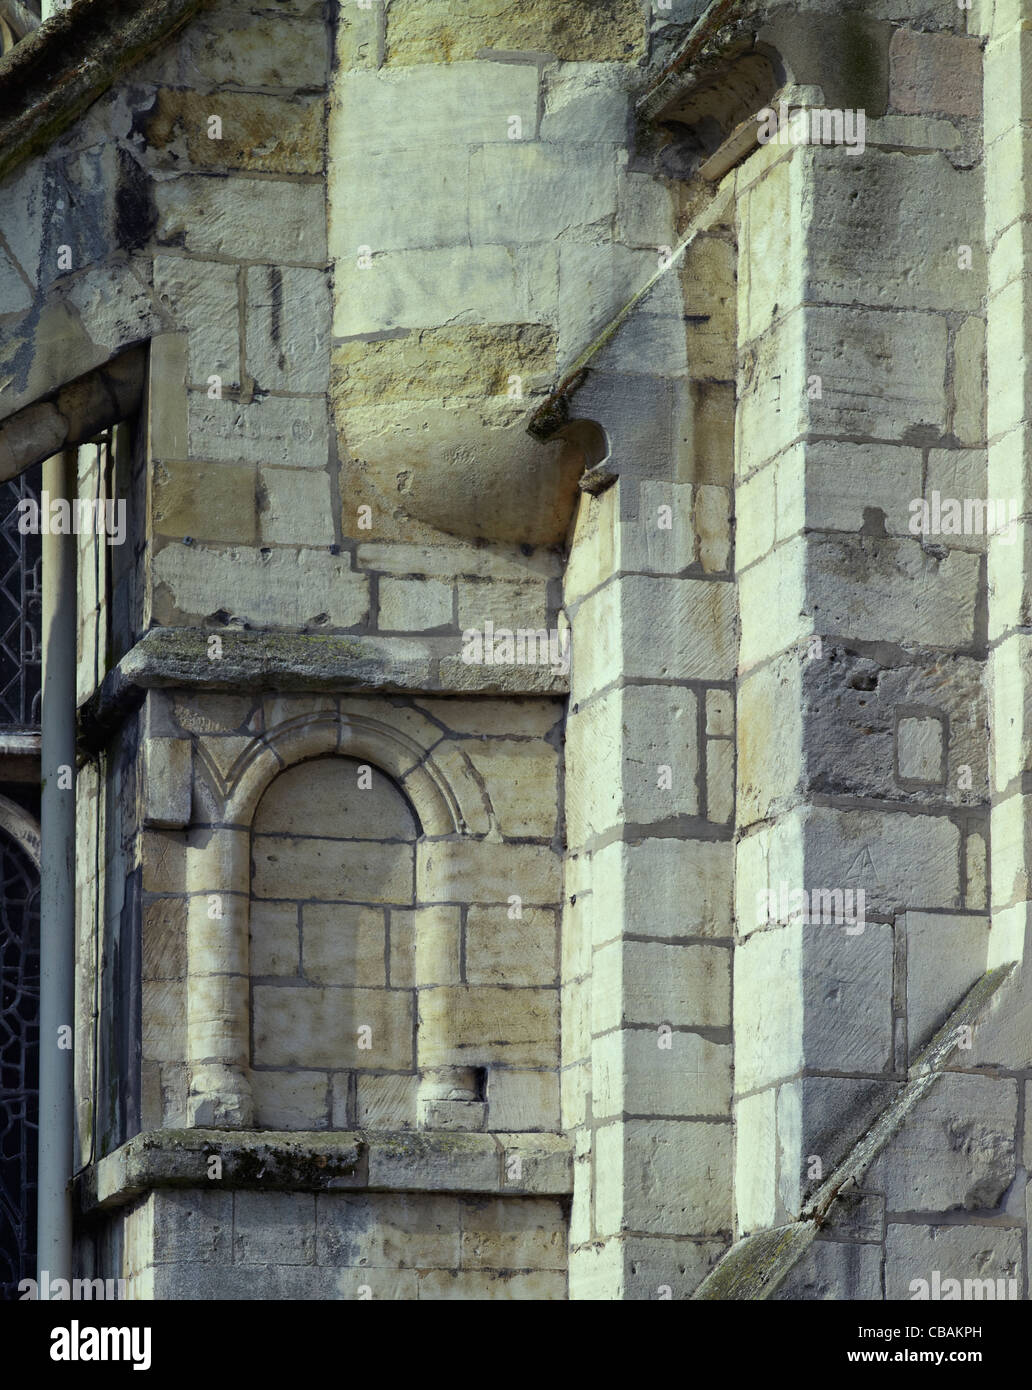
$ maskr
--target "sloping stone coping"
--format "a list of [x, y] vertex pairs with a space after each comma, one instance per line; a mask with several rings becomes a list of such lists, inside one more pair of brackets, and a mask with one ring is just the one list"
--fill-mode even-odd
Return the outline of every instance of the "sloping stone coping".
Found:
[[343, 1190], [414, 1192], [487, 1193], [503, 1196], [566, 1196], [572, 1192], [572, 1143], [563, 1135], [544, 1133], [484, 1134], [436, 1132], [251, 1132], [208, 1129], [170, 1129], [144, 1132], [85, 1169], [76, 1179], [75, 1194], [80, 1212], [88, 1213], [120, 1206], [158, 1187], [176, 1187], [328, 1192]]
[[26, 159], [45, 148], [130, 67], [155, 50], [206, 5], [210, 0], [77, 0], [13, 47], [0, 63], [0, 180]]
[[981, 1021], [995, 995], [1016, 968], [1014, 961], [991, 970], [972, 987], [911, 1067], [907, 1081], [860, 1140], [807, 1203], [799, 1222], [751, 1234], [733, 1245], [692, 1295], [693, 1300], [714, 1301], [746, 1300], [761, 1301], [771, 1297], [812, 1244], [837, 1197], [848, 1187], [858, 1185], [865, 1171], [899, 1131], [914, 1108], [940, 1079], [960, 1043], [960, 1030]]

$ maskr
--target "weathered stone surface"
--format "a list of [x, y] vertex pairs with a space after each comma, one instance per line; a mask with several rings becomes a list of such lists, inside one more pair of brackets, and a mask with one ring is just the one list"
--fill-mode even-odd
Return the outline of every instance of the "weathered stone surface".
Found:
[[[242, 94], [224, 90], [209, 94], [164, 88], [156, 92], [152, 112], [145, 126], [148, 149], [176, 164], [184, 158], [197, 169], [226, 168], [275, 173], [314, 174], [321, 171], [323, 160], [323, 104], [322, 99], [296, 100], [255, 93]], [[221, 134], [213, 135], [212, 116], [221, 120]]]
[[989, 923], [983, 915], [959, 916], [907, 912], [905, 919], [907, 966], [907, 1010], [908, 1038], [911, 1055], [928, 1040], [957, 1002], [984, 972], [987, 966]]
[[555, 1065], [558, 1054], [558, 993], [555, 989], [502, 988], [486, 985], [475, 987], [439, 987], [420, 992], [420, 1023], [426, 1039], [421, 1044], [422, 1064], [431, 1066], [500, 1064], [517, 1067], [543, 1067]]
[[[431, 147], [479, 145], [534, 138], [537, 119], [538, 71], [535, 63], [490, 63], [458, 60], [457, 55], [444, 64], [421, 63], [401, 73], [390, 66], [373, 71], [351, 71], [343, 73], [334, 90], [335, 117], [339, 120], [340, 141], [334, 152], [346, 161], [354, 146], [353, 121], [361, 120], [364, 132], [357, 151], [365, 156], [371, 153], [409, 153], [418, 149], [427, 158]], [[521, 136], [510, 135], [512, 116], [520, 117]]]
[[879, 1245], [817, 1240], [771, 1296], [775, 1300], [836, 1301], [846, 1298], [857, 1300], [878, 1300], [882, 1299], [881, 1255]]
[[623, 1126], [614, 1123], [595, 1132], [598, 1161], [596, 1196], [596, 1222], [599, 1234], [615, 1234], [622, 1229], [661, 1234], [706, 1235], [728, 1229], [731, 1222], [731, 1125], [636, 1119]]
[[624, 1024], [642, 1024], [704, 1027], [725, 1027], [729, 1022], [730, 998], [730, 954], [721, 947], [706, 945], [671, 945], [660, 943], [631, 941], [610, 943], [595, 953], [592, 978], [592, 1029], [597, 1034]]
[[494, 326], [453, 326], [374, 341], [354, 340], [335, 346], [333, 354], [334, 374], [333, 391], [338, 410], [378, 404], [395, 397], [404, 402], [459, 397], [481, 400], [490, 396], [507, 396], [513, 373], [520, 378], [523, 389], [529, 391], [535, 380], [549, 380], [555, 366], [554, 332], [542, 324], [513, 324]]
[[188, 402], [191, 455], [206, 459], [325, 468], [329, 438], [326, 403], [322, 400], [287, 397], [266, 396], [245, 404], [226, 398], [213, 400], [204, 392], [190, 392]]
[[326, 85], [329, 51], [327, 28], [320, 18], [308, 19], [295, 15], [286, 23], [281, 15], [237, 12], [229, 23], [200, 22], [188, 30], [182, 45], [184, 61], [193, 79], [204, 85], [255, 88], [320, 89]]
[[867, 1179], [872, 1189], [885, 1192], [889, 1211], [941, 1212], [959, 1209], [970, 1211], [996, 1208], [1014, 1178], [1016, 1093], [1014, 1080], [947, 1074], [916, 1109], [900, 1132], [873, 1165]]
[[209, 467], [202, 475], [203, 465], [169, 461], [155, 464], [152, 495], [152, 526], [156, 534], [181, 540], [188, 536], [195, 540], [247, 545], [253, 545], [256, 539], [257, 519], [255, 469], [250, 465], [225, 463]]
[[632, 60], [641, 52], [646, 34], [641, 10], [629, 0], [604, 0], [599, 4], [578, 3], [558, 11], [543, 3], [514, 10], [502, 0], [477, 0], [476, 10], [458, 17], [443, 0], [404, 0], [390, 12], [387, 34], [387, 61], [393, 65], [451, 61], [478, 56], [481, 50], [548, 52], [561, 60]]
[[157, 239], [163, 244], [176, 243], [195, 253], [216, 253], [249, 259], [322, 264], [326, 256], [325, 191], [317, 184], [236, 177], [231, 180], [200, 175], [185, 175], [155, 184], [154, 196], [158, 214]]
[[261, 389], [305, 393], [325, 392], [329, 375], [330, 294], [327, 279], [321, 271], [291, 267], [273, 267], [250, 268], [247, 273], [247, 368]]
[[218, 550], [186, 544], [166, 546], [155, 558], [154, 577], [159, 587], [154, 609], [160, 623], [189, 623], [207, 618], [217, 597], [225, 612], [262, 626], [303, 627], [328, 620], [328, 626], [345, 629], [362, 624], [368, 615], [368, 580], [350, 572], [345, 558], [318, 551], [231, 549]]
[[982, 109], [981, 59], [979, 39], [973, 36], [918, 33], [901, 27], [894, 32], [890, 46], [890, 98], [894, 107], [902, 112], [931, 113], [965, 116], [980, 116]]
[[[409, 1070], [413, 1064], [413, 1033], [414, 1005], [412, 992], [374, 989], [304, 988], [264, 985], [253, 988], [254, 1012], [255, 1062], [260, 1065], [308, 1069], [362, 1066], [388, 1070]], [[368, 1027], [371, 1046], [360, 1049], [360, 1031]]]
[[[939, 1298], [945, 1297], [947, 1279], [958, 1280], [955, 1297], [973, 1299], [1019, 1297], [1022, 1268], [1020, 1237], [1016, 1230], [984, 1226], [899, 1224], [889, 1221], [886, 1239], [885, 1293], [887, 1299], [912, 1299], [921, 1295], [923, 1280], [925, 1298], [930, 1296], [934, 1275], [938, 1272]], [[988, 1290], [985, 1280], [992, 1280], [992, 1295]]]

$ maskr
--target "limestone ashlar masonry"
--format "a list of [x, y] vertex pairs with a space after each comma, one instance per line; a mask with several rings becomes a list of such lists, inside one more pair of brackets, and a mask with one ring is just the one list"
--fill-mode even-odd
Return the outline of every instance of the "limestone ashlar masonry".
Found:
[[[80, 0], [0, 67], [0, 475], [80, 444], [79, 491], [128, 502], [128, 543], [116, 557], [78, 537], [77, 1262], [83, 1274], [126, 1279], [131, 1298], [683, 1300], [732, 1286], [735, 1263], [766, 1250], [750, 1289], [782, 1300], [905, 1300], [922, 1281], [1003, 1279], [1028, 1298], [1028, 805], [1027, 169], [1029, 20], [1018, 1], [669, 0], [406, 0], [330, 6], [318, 0], [147, 0], [132, 17]], [[862, 144], [765, 141], [766, 108], [851, 113]], [[1014, 529], [965, 523], [998, 498]], [[939, 1035], [974, 990], [959, 1037]]]

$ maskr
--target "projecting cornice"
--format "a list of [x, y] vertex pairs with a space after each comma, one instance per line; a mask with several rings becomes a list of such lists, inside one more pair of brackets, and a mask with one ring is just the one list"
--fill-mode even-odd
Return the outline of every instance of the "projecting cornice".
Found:
[[128, 69], [157, 49], [211, 1], [208, 0], [76, 0], [69, 9], [59, 13], [21, 41], [0, 62], [0, 180], [23, 161], [46, 148]]

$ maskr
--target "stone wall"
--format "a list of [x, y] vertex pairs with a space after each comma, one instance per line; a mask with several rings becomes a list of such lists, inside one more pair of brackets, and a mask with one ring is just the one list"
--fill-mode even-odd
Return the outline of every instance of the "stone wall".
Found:
[[[1024, 257], [1027, 22], [1017, 1], [873, 0], [859, 11], [821, 0], [706, 6], [696, 0], [521, 5], [394, 0], [389, 8], [217, 0], [5, 180], [0, 246], [5, 332], [0, 471], [48, 451], [147, 355], [135, 427], [122, 426], [112, 487], [130, 502], [131, 538], [104, 577], [103, 546], [80, 540], [80, 699], [90, 760], [80, 773], [78, 1087], [86, 1264], [129, 1274], [135, 1296], [390, 1297], [688, 1299], [738, 1239], [811, 1221], [822, 1185], [904, 1090], [917, 1056], [987, 969], [1024, 960], [1027, 916]], [[868, 1158], [774, 1297], [893, 1299], [930, 1276], [1027, 1278], [1027, 992], [1020, 967], [987, 1005], [925, 1096]], [[757, 111], [766, 103], [863, 111], [865, 145], [758, 142]], [[913, 522], [946, 498], [1015, 500], [1014, 534]], [[852, 919], [800, 921], [799, 893], [844, 906]], [[491, 628], [525, 640], [492, 661]], [[83, 452], [80, 489], [101, 486], [97, 462]], [[227, 1174], [213, 1177], [198, 1158], [226, 1152]]]

